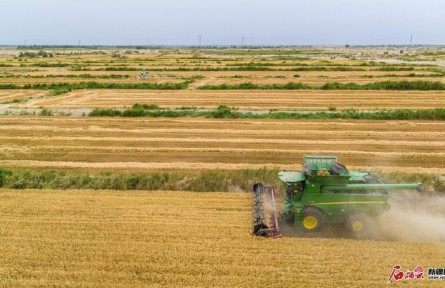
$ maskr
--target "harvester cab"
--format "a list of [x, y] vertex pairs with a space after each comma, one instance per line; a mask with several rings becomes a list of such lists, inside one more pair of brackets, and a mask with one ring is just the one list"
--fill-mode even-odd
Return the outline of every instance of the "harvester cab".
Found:
[[255, 184], [253, 190], [253, 225], [252, 232], [256, 235], [261, 236], [280, 237], [279, 226], [279, 219], [283, 222], [292, 222], [295, 229], [312, 232], [317, 231], [325, 224], [345, 224], [348, 229], [358, 236], [364, 236], [372, 225], [372, 220], [390, 207], [388, 203], [388, 191], [393, 190], [422, 189], [422, 184], [389, 184], [377, 176], [365, 171], [350, 171], [343, 165], [337, 162], [337, 156], [304, 156], [303, 163], [301, 171], [283, 171], [278, 173], [278, 177], [284, 184], [285, 188], [283, 208], [278, 211], [275, 204], [276, 194], [276, 189], [272, 187], [267, 187], [260, 183]]

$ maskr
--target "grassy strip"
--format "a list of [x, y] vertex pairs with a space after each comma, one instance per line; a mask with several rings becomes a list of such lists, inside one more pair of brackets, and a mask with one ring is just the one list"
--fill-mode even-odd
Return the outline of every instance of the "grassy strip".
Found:
[[432, 74], [421, 74], [411, 73], [409, 74], [402, 75], [400, 74], [393, 74], [375, 75], [364, 75], [361, 77], [368, 78], [388, 78], [392, 77], [397, 78], [404, 77], [408, 77], [413, 78], [411, 77], [424, 78], [434, 78], [445, 77], [443, 76], [445, 75], [436, 73]]
[[431, 81], [385, 81], [383, 82], [378, 82], [363, 84], [362, 85], [354, 83], [337, 83], [339, 82], [327, 83], [319, 88], [322, 90], [445, 90], [445, 84], [438, 81], [433, 82]]
[[37, 84], [16, 85], [14, 84], [0, 84], [0, 90], [26, 89], [45, 90], [52, 90], [47, 96], [55, 96], [65, 94], [75, 90], [86, 89], [130, 89], [153, 90], [179, 90], [186, 89], [190, 83], [192, 83], [194, 79], [179, 83], [164, 83], [160, 84], [156, 83], [108, 83], [88, 82], [84, 82], [72, 84], [67, 83]]
[[160, 84], [156, 83], [108, 83], [86, 82], [74, 84], [63, 84], [61, 85], [57, 84], [53, 84], [49, 86], [54, 90], [50, 94], [50, 96], [54, 96], [64, 94], [74, 90], [89, 89], [133, 89], [156, 90], [177, 90], [186, 89], [191, 82], [192, 81], [187, 81], [180, 83], [164, 83]]
[[96, 174], [91, 174], [87, 172], [68, 171], [58, 170], [40, 170], [14, 169], [0, 168], [0, 187], [11, 189], [86, 189], [109, 190], [156, 190], [209, 192], [250, 191], [254, 182], [259, 181], [277, 186], [279, 183], [277, 176], [278, 169], [268, 169], [264, 168], [255, 170], [243, 169], [245, 170], [211, 170], [192, 173], [168, 172], [157, 172], [149, 174], [136, 174], [112, 173], [104, 172]]
[[191, 81], [186, 81], [179, 83], [161, 83], [163, 84], [155, 83], [109, 83], [87, 82], [76, 83], [72, 84], [68, 83], [36, 84], [17, 85], [13, 84], [4, 84], [0, 85], [0, 89], [35, 89], [39, 90], [64, 89], [76, 90], [83, 89], [140, 89], [163, 90], [174, 90], [185, 89]]
[[339, 66], [334, 67], [316, 66], [311, 66], [309, 67], [299, 67], [291, 69], [289, 70], [294, 71], [367, 71], [364, 69], [355, 67]]
[[0, 78], [17, 78], [34, 79], [38, 79], [59, 78], [71, 78], [78, 79], [76, 78], [85, 79], [126, 79], [130, 78], [130, 75], [93, 75], [89, 74], [69, 75], [25, 75], [11, 74], [7, 74], [5, 75], [0, 75]]
[[385, 81], [381, 82], [377, 82], [364, 84], [358, 84], [353, 82], [349, 83], [341, 83], [337, 82], [327, 83], [321, 86], [311, 86], [297, 82], [290, 82], [286, 84], [271, 84], [261, 85], [248, 82], [239, 84], [232, 84], [210, 85], [201, 86], [196, 89], [203, 90], [445, 90], [445, 84], [437, 81], [434, 82], [430, 81]]
[[366, 71], [365, 69], [359, 68], [339, 66], [335, 67], [311, 66], [306, 66], [291, 68], [270, 68], [275, 65], [238, 65], [240, 66], [222, 67], [196, 67], [192, 68], [186, 67], [157, 68], [153, 67], [145, 67], [141, 68], [135, 67], [126, 67], [122, 66], [112, 67], [98, 68], [94, 69], [87, 67], [72, 67], [70, 71], [121, 71], [155, 71], [159, 72], [166, 71], [182, 71], [209, 72], [232, 71]]
[[[339, 83], [337, 82], [327, 83], [321, 86], [312, 86], [298, 82], [290, 82], [286, 84], [271, 84], [261, 85], [248, 82], [239, 84], [204, 85], [196, 88], [202, 90], [425, 90], [445, 90], [445, 83], [428, 81], [384, 81], [365, 84], [349, 83]], [[0, 90], [11, 89], [21, 89], [56, 90], [60, 89], [65, 91], [69, 91], [83, 89], [139, 89], [162, 90], [178, 90], [185, 89], [195, 80], [193, 75], [192, 79], [188, 79], [184, 82], [178, 83], [109, 83], [85, 82], [70, 84], [69, 83], [35, 84], [18, 85], [14, 84], [0, 84]]]
[[445, 108], [440, 108], [424, 110], [413, 110], [407, 109], [374, 111], [370, 112], [365, 112], [352, 109], [336, 112], [318, 112], [308, 113], [286, 112], [272, 112], [260, 114], [256, 114], [251, 112], [239, 112], [225, 105], [220, 105], [214, 110], [199, 111], [195, 109], [191, 110], [181, 110], [159, 109], [158, 105], [152, 104], [148, 109], [145, 105], [135, 104], [132, 108], [126, 109], [122, 111], [117, 109], [109, 109], [95, 108], [88, 116], [131, 117], [193, 117], [214, 118], [237, 119], [241, 118], [246, 119], [352, 119], [375, 120], [432, 120], [445, 121]]
[[416, 70], [412, 67], [406, 67], [388, 66], [383, 66], [373, 70], [376, 71], [413, 71]]
[[247, 83], [233, 84], [209, 85], [200, 86], [196, 89], [203, 90], [298, 90], [315, 89], [314, 87], [302, 83], [296, 82], [290, 82], [286, 84], [272, 84], [264, 85], [256, 84], [249, 82], [245, 82]]
[[51, 67], [67, 67], [71, 66], [70, 64], [66, 63], [57, 62], [57, 63], [37, 62], [39, 63], [34, 63], [27, 65], [21, 64], [21, 67], [26, 67], [24, 66], [31, 67], [44, 67], [42, 68]]
[[[85, 172], [57, 170], [40, 170], [0, 168], [0, 187], [10, 189], [84, 189], [107, 190], [155, 190], [209, 192], [250, 192], [254, 183], [261, 182], [283, 189], [283, 185], [277, 177], [278, 169], [269, 169], [265, 168], [257, 169], [227, 170], [208, 170], [191, 173], [183, 172], [155, 172], [150, 174], [134, 173], [118, 173], [102, 172], [95, 174]], [[443, 193], [445, 189], [445, 181], [435, 174], [412, 174], [393, 172], [395, 173], [384, 173], [377, 171], [372, 171], [390, 182], [423, 183], [426, 192], [436, 192]]]

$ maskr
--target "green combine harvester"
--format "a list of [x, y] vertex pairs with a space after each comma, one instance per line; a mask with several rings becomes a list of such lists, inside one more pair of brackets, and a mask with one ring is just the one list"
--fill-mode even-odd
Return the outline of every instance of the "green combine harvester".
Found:
[[345, 166], [337, 162], [337, 156], [304, 156], [304, 161], [302, 167], [302, 172], [281, 171], [278, 175], [279, 179], [285, 184], [286, 192], [284, 196], [284, 210], [278, 213], [276, 207], [276, 190], [272, 187], [267, 187], [260, 183], [255, 184], [253, 188], [253, 224], [252, 231], [255, 235], [276, 238], [282, 236], [279, 230], [279, 219], [284, 222], [292, 222], [295, 229], [306, 231], [317, 231], [325, 224], [345, 224], [347, 229], [351, 231], [358, 237], [366, 237], [372, 225], [372, 220], [390, 208], [388, 190], [422, 190], [422, 184], [388, 184], [382, 179], [366, 171], [348, 171]]

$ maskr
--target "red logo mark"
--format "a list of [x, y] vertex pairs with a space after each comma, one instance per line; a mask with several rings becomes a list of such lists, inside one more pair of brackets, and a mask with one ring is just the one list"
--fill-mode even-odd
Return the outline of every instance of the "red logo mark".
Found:
[[407, 270], [406, 272], [402, 272], [401, 265], [395, 265], [388, 279], [387, 283], [391, 283], [392, 280], [398, 281], [404, 279], [410, 280], [413, 279], [424, 279], [424, 270], [422, 266], [417, 266], [413, 271]]

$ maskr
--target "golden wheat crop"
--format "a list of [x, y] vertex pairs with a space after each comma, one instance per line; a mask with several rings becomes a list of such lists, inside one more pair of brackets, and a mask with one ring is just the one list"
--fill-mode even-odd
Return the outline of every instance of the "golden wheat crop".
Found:
[[[250, 199], [248, 194], [224, 193], [76, 191], [20, 191], [0, 190], [0, 252], [0, 285], [4, 287], [58, 287], [62, 286], [115, 287], [165, 286], [170, 287], [251, 287], [256, 286], [279, 287], [329, 287], [335, 286], [374, 287], [385, 286], [393, 264], [400, 264], [406, 268], [418, 265], [441, 267], [445, 254], [445, 244], [396, 242], [357, 241], [352, 239], [286, 238], [273, 240], [256, 238], [250, 235]], [[405, 282], [413, 286], [438, 287], [444, 283], [425, 281]]]

